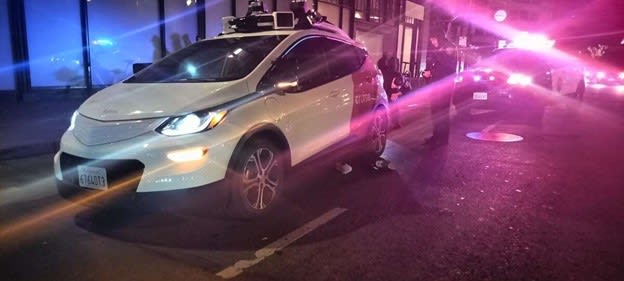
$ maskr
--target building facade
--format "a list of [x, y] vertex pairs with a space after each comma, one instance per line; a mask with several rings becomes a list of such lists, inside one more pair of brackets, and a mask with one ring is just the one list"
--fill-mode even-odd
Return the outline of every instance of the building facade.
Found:
[[[0, 96], [13, 97], [19, 102], [29, 95], [59, 95], [70, 92], [90, 92], [120, 81], [132, 74], [132, 64], [157, 60], [202, 38], [215, 37], [222, 29], [221, 18], [225, 16], [243, 16], [247, 10], [248, 0], [68, 0], [49, 1], [28, 0], [0, 0]], [[425, 15], [422, 1], [404, 0], [308, 0], [318, 11], [353, 37], [366, 45], [373, 59], [378, 59], [384, 51], [393, 51], [401, 61], [403, 70], [413, 71], [421, 58], [418, 54], [419, 44], [422, 40], [422, 29]], [[269, 10], [289, 10], [290, 0], [264, 0], [265, 7]]]

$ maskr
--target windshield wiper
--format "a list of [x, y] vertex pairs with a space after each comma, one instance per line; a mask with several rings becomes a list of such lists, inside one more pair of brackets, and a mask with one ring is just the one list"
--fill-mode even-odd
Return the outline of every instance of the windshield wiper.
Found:
[[220, 80], [221, 79], [211, 78], [182, 78], [184, 79], [180, 79], [168, 81], [166, 81], [170, 83], [183, 82], [215, 82]]

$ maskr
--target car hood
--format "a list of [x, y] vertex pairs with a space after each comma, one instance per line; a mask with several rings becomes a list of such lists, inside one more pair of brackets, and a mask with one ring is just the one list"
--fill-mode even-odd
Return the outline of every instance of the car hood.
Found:
[[238, 81], [236, 82], [194, 83], [118, 83], [100, 91], [86, 100], [79, 108], [80, 114], [90, 118], [105, 121], [111, 121], [132, 120], [163, 117], [180, 115], [216, 106], [248, 94], [249, 90], [245, 82]]

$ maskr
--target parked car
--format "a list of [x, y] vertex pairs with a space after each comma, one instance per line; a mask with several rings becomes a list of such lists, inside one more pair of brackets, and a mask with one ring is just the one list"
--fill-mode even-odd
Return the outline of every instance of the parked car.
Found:
[[291, 22], [292, 15], [281, 13], [271, 29], [263, 21], [249, 21], [262, 26], [256, 29], [246, 24], [244, 32], [231, 30], [213, 39], [197, 42], [156, 62], [123, 81], [98, 92], [83, 103], [72, 117], [71, 125], [60, 140], [60, 149], [54, 158], [55, 173], [61, 195], [68, 197], [85, 192], [106, 193], [126, 187], [124, 193], [137, 197], [174, 198], [180, 197], [185, 200], [215, 201], [225, 207], [232, 216], [249, 218], [262, 215], [275, 206], [282, 192], [289, 169], [322, 152], [339, 146], [341, 150], [354, 149], [362, 158], [373, 159], [381, 155], [385, 148], [388, 119], [388, 104], [379, 73], [364, 47], [331, 24], [322, 21], [307, 28], [297, 29], [294, 25], [278, 26], [278, 22]]
[[457, 75], [456, 82], [456, 89], [453, 101], [455, 106], [463, 112], [467, 112], [472, 107], [495, 109], [514, 110], [528, 112], [533, 120], [541, 119], [546, 105], [563, 96], [568, 96], [582, 99], [585, 89], [582, 64], [572, 57], [564, 54], [550, 53], [532, 49], [510, 47], [496, 49], [490, 57]]
[[596, 59], [590, 61], [589, 66], [585, 73], [588, 94], [592, 95], [596, 99], [611, 102], [620, 102], [624, 101], [624, 46], [620, 44], [612, 44], [607, 47], [604, 55]]

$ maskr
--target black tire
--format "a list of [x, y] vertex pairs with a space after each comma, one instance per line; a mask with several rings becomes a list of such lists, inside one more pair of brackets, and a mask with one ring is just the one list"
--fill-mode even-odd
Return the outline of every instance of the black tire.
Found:
[[467, 101], [466, 102], [455, 104], [455, 111], [456, 113], [455, 120], [460, 121], [471, 121], [472, 119], [472, 115], [471, 111], [472, 107], [472, 103]]
[[233, 156], [233, 164], [230, 168], [226, 179], [230, 197], [229, 203], [227, 207], [227, 214], [232, 217], [246, 219], [256, 218], [265, 214], [275, 207], [279, 202], [280, 196], [285, 184], [285, 176], [286, 162], [284, 158], [285, 153], [278, 148], [274, 143], [267, 139], [263, 138], [249, 140], [240, 152]]
[[474, 105], [471, 92], [472, 93], [473, 91], [466, 88], [459, 88], [454, 90], [453, 96], [452, 103], [455, 108], [456, 115], [454, 119], [460, 121], [468, 121], [472, 120], [471, 109]]
[[585, 89], [585, 84], [583, 80], [582, 80], [578, 82], [576, 90], [574, 94], [575, 94], [575, 98], [579, 101], [583, 101], [584, 97]]

